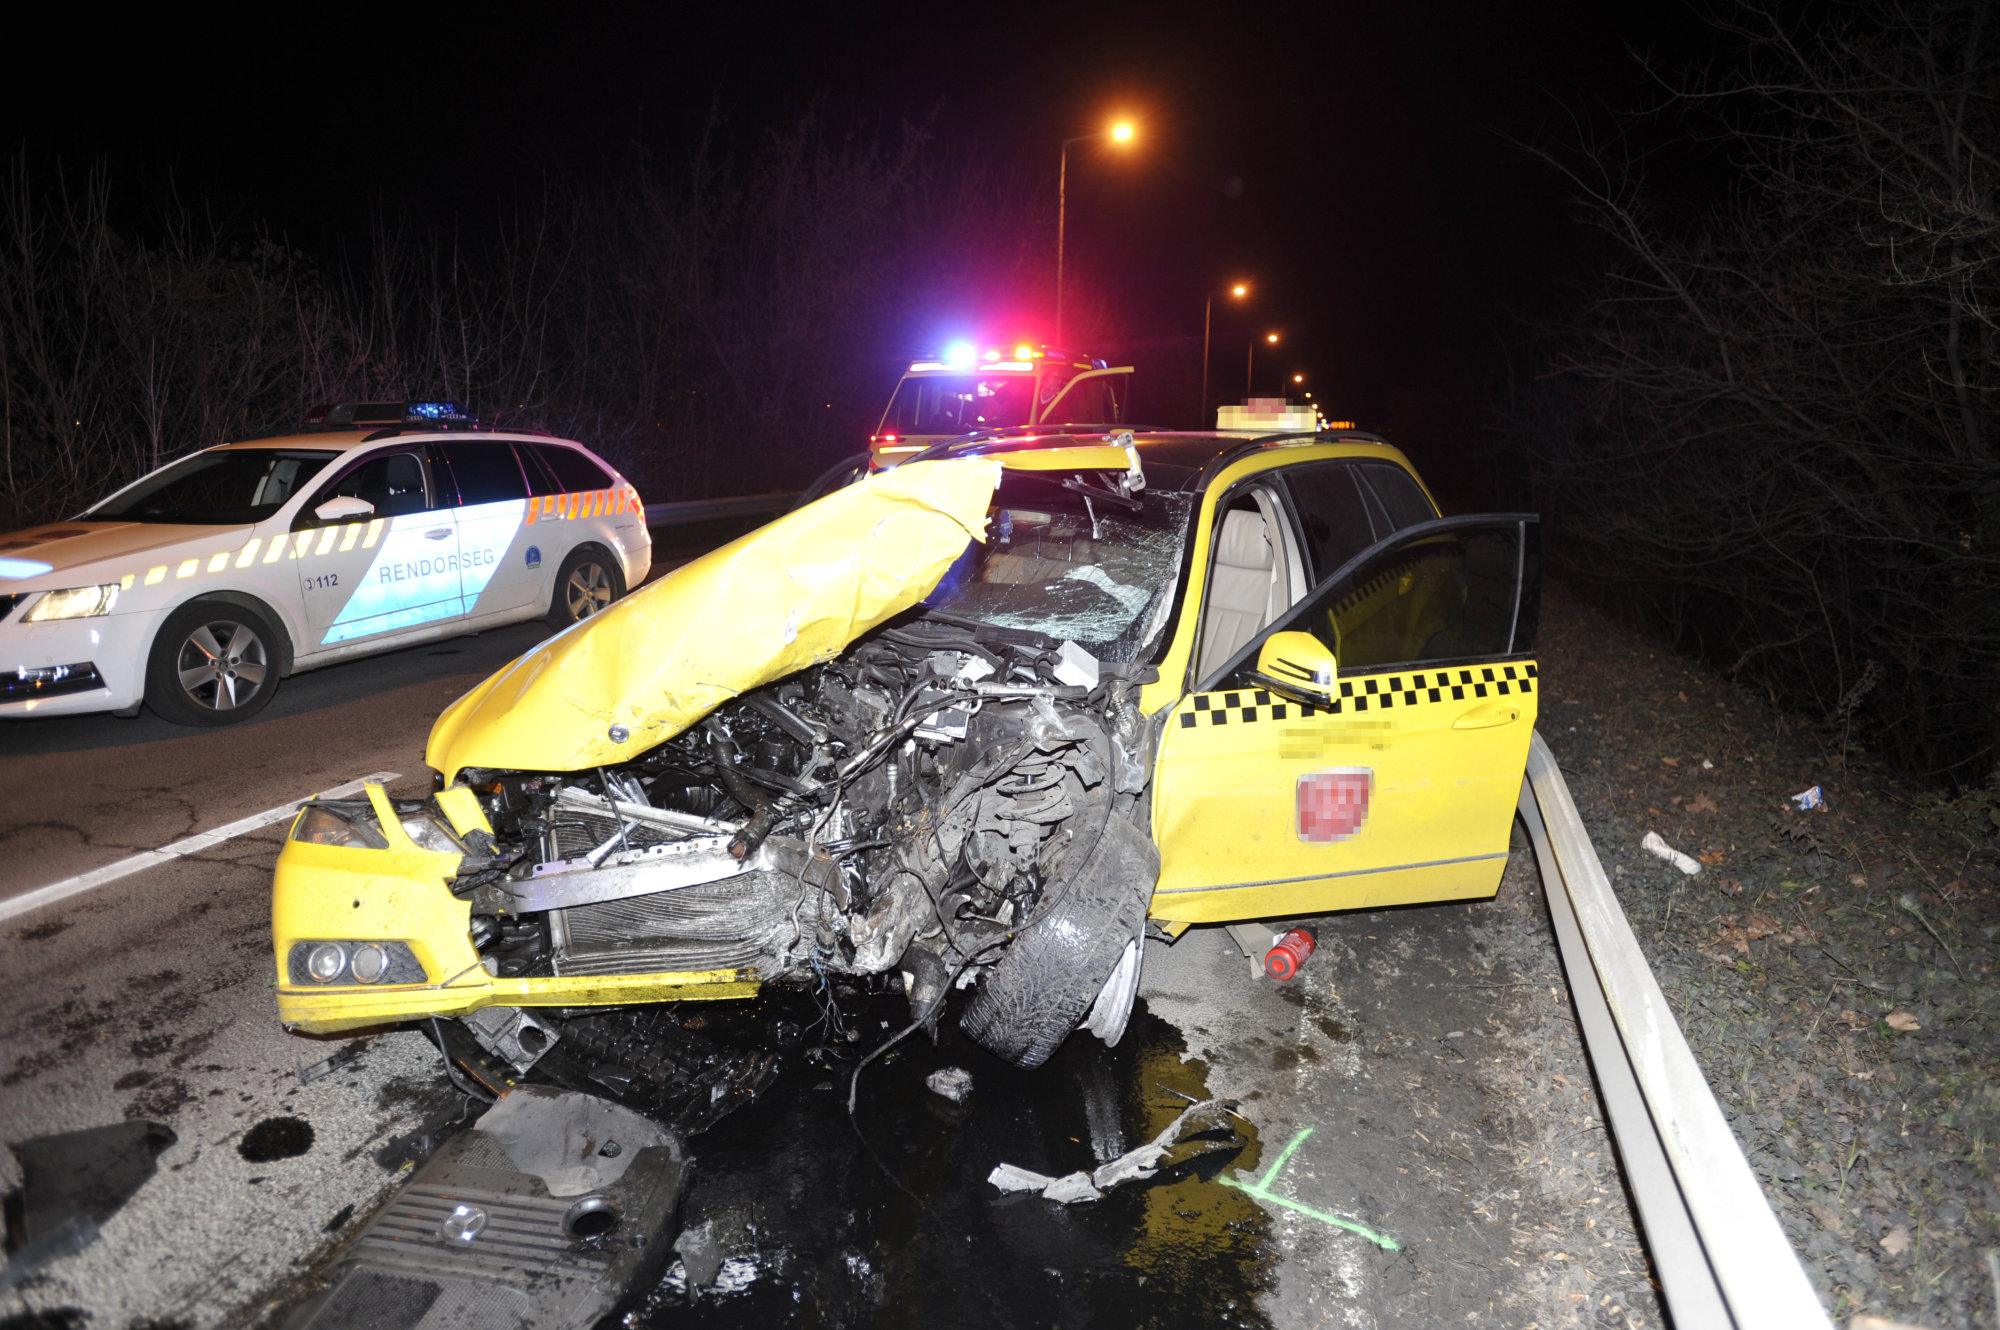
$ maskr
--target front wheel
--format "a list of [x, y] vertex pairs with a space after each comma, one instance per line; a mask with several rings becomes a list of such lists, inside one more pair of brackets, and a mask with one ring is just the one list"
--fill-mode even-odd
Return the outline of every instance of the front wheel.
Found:
[[[986, 1049], [1023, 1070], [1039, 1067], [1083, 1020], [1122, 963], [1137, 964], [1136, 951], [1127, 959], [1128, 943], [1143, 947], [1145, 916], [1159, 872], [1159, 855], [1147, 832], [1113, 815], [1085, 865], [1067, 882], [1053, 888], [1063, 894], [1020, 932], [967, 1004], [960, 1023], [963, 1030]], [[1098, 1032], [1113, 1043], [1123, 1030], [1123, 1011]]]
[[171, 613], [157, 636], [149, 658], [145, 701], [161, 717], [182, 725], [217, 726], [245, 721], [263, 709], [276, 691], [283, 656], [279, 631], [263, 613], [229, 601], [197, 600]]
[[587, 546], [574, 551], [565, 559], [558, 573], [547, 618], [550, 628], [561, 630], [594, 615], [610, 605], [624, 590], [622, 575], [616, 562], [603, 549]]

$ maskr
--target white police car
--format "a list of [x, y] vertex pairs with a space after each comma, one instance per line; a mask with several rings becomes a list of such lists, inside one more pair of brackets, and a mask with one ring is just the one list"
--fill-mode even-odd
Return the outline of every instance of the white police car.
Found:
[[543, 615], [557, 628], [587, 617], [645, 579], [652, 549], [639, 495], [615, 470], [573, 441], [483, 430], [447, 403], [344, 404], [313, 414], [309, 433], [228, 444], [182, 458], [123, 488], [74, 519], [0, 536], [0, 718], [106, 711], [133, 714], [142, 702], [172, 721], [213, 725], [247, 719], [268, 703], [282, 676], [336, 661]]

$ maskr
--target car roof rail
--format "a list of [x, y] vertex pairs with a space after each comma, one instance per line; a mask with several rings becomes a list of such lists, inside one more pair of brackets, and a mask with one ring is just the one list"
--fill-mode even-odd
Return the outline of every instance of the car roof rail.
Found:
[[1205, 464], [1192, 487], [1198, 492], [1206, 489], [1220, 472], [1236, 462], [1259, 452], [1286, 446], [1300, 446], [1315, 443], [1356, 442], [1389, 446], [1386, 439], [1367, 431], [1346, 429], [1338, 430], [1287, 432], [1246, 439], [1224, 448]]
[[962, 455], [963, 451], [984, 443], [1046, 438], [1052, 447], [1085, 446], [1103, 441], [1103, 437], [1113, 432], [1143, 434], [1169, 433], [1162, 427], [1140, 424], [1115, 423], [1111, 424], [1071, 424], [1055, 427], [1043, 425], [1000, 427], [970, 432], [938, 441], [896, 465], [902, 465], [921, 460], [937, 460]]

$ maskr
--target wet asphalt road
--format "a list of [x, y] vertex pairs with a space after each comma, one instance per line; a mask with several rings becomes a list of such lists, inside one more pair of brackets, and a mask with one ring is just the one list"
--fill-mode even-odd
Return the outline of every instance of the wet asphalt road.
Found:
[[427, 794], [430, 780], [421, 755], [430, 724], [447, 703], [548, 634], [538, 620], [302, 673], [286, 679], [270, 705], [248, 724], [198, 731], [171, 724], [145, 711], [129, 720], [107, 715], [15, 721], [0, 725], [0, 788], [8, 792], [0, 819], [0, 904], [13, 895], [378, 771], [400, 772], [396, 793]]
[[[1117, 1050], [1080, 1035], [1036, 1074], [1006, 1069], [948, 1028], [937, 1048], [914, 1040], [867, 1071], [854, 1126], [840, 1108], [853, 1062], [901, 1016], [900, 998], [836, 995], [847, 1040], [824, 1023], [791, 1051], [767, 1096], [692, 1142], [698, 1166], [686, 1216], [715, 1221], [727, 1258], [721, 1283], [690, 1300], [675, 1266], [635, 1315], [639, 1325], [1603, 1325], [1660, 1324], [1542, 919], [1532, 866], [1518, 853], [1500, 900], [1323, 920], [1321, 952], [1292, 985], [1258, 980], [1218, 930], [1149, 949], [1142, 1010]], [[402, 1137], [452, 1101], [429, 1042], [406, 1030], [358, 1041], [305, 1039], [279, 1030], [271, 1006], [267, 887], [281, 832], [272, 827], [0, 925], [0, 967], [11, 997], [0, 1020], [0, 1141], [140, 1117], [177, 1133], [154, 1179], [104, 1227], [103, 1241], [0, 1302], [0, 1325], [268, 1324], [398, 1182]], [[399, 771], [412, 792], [427, 786], [421, 743], [438, 708], [540, 636], [533, 624], [298, 676], [254, 725], [194, 734], [145, 718], [50, 721], [0, 730], [0, 774], [11, 792], [0, 837], [0, 898], [375, 770]], [[1054, 1174], [1090, 1167], [1153, 1135], [1189, 1096], [1237, 1098], [1236, 1130], [1199, 1139], [1155, 1180], [1069, 1210], [1032, 1196], [999, 1197], [983, 1178], [1000, 1161]], [[311, 1144], [292, 1157], [246, 1159], [245, 1134], [277, 1118], [305, 1123]], [[709, 1038], [764, 1041], [767, 1011], [750, 1005], [713, 1020]], [[922, 1088], [925, 1074], [947, 1064], [973, 1072], [973, 1096], [956, 1106]], [[359, 1042], [359, 1056], [307, 1084], [299, 1071]], [[18, 1162], [0, 1156], [0, 1192], [20, 1185]], [[1264, 1200], [1233, 1185], [1265, 1178]]]

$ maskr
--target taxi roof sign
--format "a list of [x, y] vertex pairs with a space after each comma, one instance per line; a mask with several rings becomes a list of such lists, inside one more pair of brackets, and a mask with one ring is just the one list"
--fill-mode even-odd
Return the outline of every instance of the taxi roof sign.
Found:
[[1220, 431], [1266, 434], [1282, 432], [1307, 432], [1317, 430], [1321, 425], [1316, 407], [1309, 404], [1292, 404], [1280, 398], [1259, 399], [1253, 398], [1242, 404], [1228, 404], [1218, 407], [1216, 428]]

